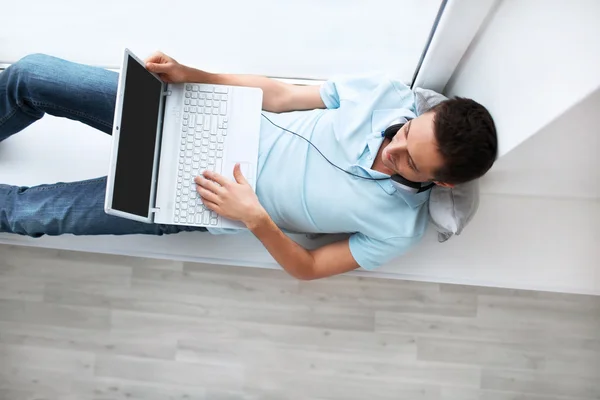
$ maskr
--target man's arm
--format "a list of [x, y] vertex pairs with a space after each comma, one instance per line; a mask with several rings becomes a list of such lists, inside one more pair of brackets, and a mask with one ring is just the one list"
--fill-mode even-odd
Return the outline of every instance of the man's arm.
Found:
[[296, 243], [283, 233], [275, 224], [266, 212], [262, 216], [247, 224], [248, 229], [259, 239], [274, 258], [288, 273], [298, 279], [307, 280], [318, 279], [343, 273], [360, 268], [351, 253], [348, 239], [330, 244], [314, 250], [307, 250]]
[[284, 112], [302, 110], [307, 110], [325, 107], [320, 95], [320, 87], [316, 85], [302, 86], [289, 84], [262, 76], [249, 75], [215, 74], [196, 69], [190, 67], [186, 67], [186, 82], [192, 82], [218, 84], [224, 85], [254, 87], [259, 88], [263, 90], [263, 109], [267, 111], [279, 113]]
[[320, 87], [315, 85], [309, 86], [302, 86], [289, 84], [261, 76], [247, 75], [214, 74], [180, 64], [176, 60], [161, 52], [156, 52], [145, 60], [146, 69], [159, 75], [162, 80], [168, 83], [180, 83], [191, 82], [253, 87], [263, 89], [263, 110], [279, 113], [300, 110], [307, 110], [326, 107], [320, 96]]
[[278, 228], [260, 203], [252, 188], [243, 176], [238, 163], [234, 169], [235, 181], [231, 181], [219, 174], [211, 171], [205, 171], [202, 176], [196, 177], [197, 190], [208, 208], [227, 218], [243, 222], [246, 226], [262, 243], [279, 264], [290, 274], [299, 279], [307, 280], [320, 278], [343, 273], [360, 267], [350, 252], [349, 239], [328, 245], [315, 250], [306, 250], [288, 237]]

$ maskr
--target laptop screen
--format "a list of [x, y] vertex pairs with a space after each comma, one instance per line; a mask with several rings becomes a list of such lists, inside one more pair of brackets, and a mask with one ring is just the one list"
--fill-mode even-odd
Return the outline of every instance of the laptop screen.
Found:
[[147, 217], [149, 213], [154, 156], [156, 144], [157, 128], [162, 87], [160, 82], [133, 58], [128, 56], [121, 122], [119, 128], [119, 139], [112, 205], [113, 209], [140, 216]]

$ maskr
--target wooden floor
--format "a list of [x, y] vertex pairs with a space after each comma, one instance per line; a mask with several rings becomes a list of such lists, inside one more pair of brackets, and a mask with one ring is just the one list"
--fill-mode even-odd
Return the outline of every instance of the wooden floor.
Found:
[[533, 400], [600, 399], [600, 298], [558, 294], [346, 277], [310, 282], [298, 282], [279, 271], [229, 267], [20, 247], [0, 246], [0, 400], [164, 400], [287, 399], [494, 400]]

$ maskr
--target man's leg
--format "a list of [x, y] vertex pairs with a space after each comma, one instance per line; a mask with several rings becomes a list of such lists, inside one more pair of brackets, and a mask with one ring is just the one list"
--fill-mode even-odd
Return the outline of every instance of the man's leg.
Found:
[[46, 55], [35, 54], [26, 57], [7, 68], [0, 76], [0, 141], [22, 130], [30, 124], [43, 117], [45, 113], [80, 121], [106, 133], [111, 134], [118, 81], [118, 74], [112, 71], [70, 62]]
[[149, 234], [158, 235], [176, 233], [183, 231], [206, 230], [201, 228], [143, 223], [109, 215], [104, 212], [104, 201], [106, 186], [106, 177], [91, 180], [68, 183], [60, 183], [49, 185], [42, 185], [30, 188], [12, 186], [0, 184], [0, 232], [7, 232], [36, 237], [47, 235], [59, 235], [68, 233], [78, 235], [91, 235], [112, 234], [116, 235], [135, 234]]
[[[32, 55], [24, 58], [0, 74], [0, 141], [18, 132], [42, 117], [46, 113], [83, 122], [106, 133], [111, 133], [116, 97], [118, 73], [74, 63], [44, 55]], [[79, 235], [118, 234], [159, 234], [204, 229], [143, 223], [107, 215], [104, 211], [106, 178], [100, 178], [87, 181], [38, 186], [31, 188], [19, 187], [0, 184], [0, 232], [8, 232], [37, 237], [44, 235], [57, 235], [68, 233]]]

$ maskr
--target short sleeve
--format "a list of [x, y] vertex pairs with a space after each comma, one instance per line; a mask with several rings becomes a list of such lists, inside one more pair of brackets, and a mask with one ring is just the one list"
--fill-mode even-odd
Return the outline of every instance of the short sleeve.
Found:
[[358, 101], [367, 97], [380, 87], [384, 86], [393, 86], [393, 84], [385, 74], [378, 73], [369, 75], [355, 76], [342, 76], [335, 78], [329, 80], [322, 85], [320, 89], [320, 94], [324, 104], [329, 109], [334, 109], [339, 108], [344, 101]]
[[349, 244], [351, 253], [357, 263], [364, 269], [369, 270], [373, 270], [380, 266], [405, 253], [421, 239], [421, 235], [413, 237], [395, 237], [382, 240], [372, 238], [360, 233], [355, 233], [350, 237]]

